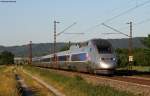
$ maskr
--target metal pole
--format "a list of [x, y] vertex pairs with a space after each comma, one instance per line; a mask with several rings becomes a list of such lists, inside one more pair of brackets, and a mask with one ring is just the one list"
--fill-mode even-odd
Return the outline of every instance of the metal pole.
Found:
[[56, 23], [60, 23], [56, 21], [54, 21], [54, 50], [53, 48], [54, 52], [54, 62], [53, 62], [55, 66], [57, 66], [56, 63], [57, 65], [57, 61], [56, 50]]
[[129, 43], [130, 48], [129, 51], [129, 55], [132, 55], [132, 22], [130, 22], [130, 35], [129, 40], [130, 38]]
[[133, 61], [133, 57], [132, 54], [133, 56], [132, 51], [132, 22], [127, 23], [130, 24], [130, 29], [129, 42], [129, 50], [128, 48], [129, 52], [129, 70], [132, 70], [132, 63], [131, 62]]

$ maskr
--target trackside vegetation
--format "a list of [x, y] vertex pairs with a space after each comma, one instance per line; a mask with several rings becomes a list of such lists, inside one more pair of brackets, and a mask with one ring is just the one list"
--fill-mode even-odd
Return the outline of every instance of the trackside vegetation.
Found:
[[0, 66], [0, 96], [21, 96], [18, 94], [18, 90], [17, 90], [15, 77], [13, 71], [14, 68], [10, 66]]
[[11, 54], [13, 53], [6, 51], [4, 51], [0, 53], [0, 65], [1, 65], [8, 64], [6, 65], [10, 64], [14, 64], [14, 54]]
[[24, 66], [24, 70], [25, 70], [41, 78], [48, 83], [49, 83], [57, 89], [58, 89], [65, 94], [67, 95], [65, 96], [136, 96], [131, 93], [123, 91], [120, 91], [108, 86], [104, 85], [94, 85], [90, 83], [87, 83], [82, 77], [78, 76], [71, 77], [63, 75], [61, 75], [57, 73], [53, 72], [50, 70], [46, 70], [34, 67], [28, 66]]
[[[146, 46], [148, 47], [146, 48], [136, 48], [132, 49], [133, 56], [134, 58], [133, 57], [134, 62], [132, 62], [132, 65], [135, 66], [150, 66], [150, 35], [147, 36], [149, 37], [145, 37], [144, 40], [140, 41]], [[118, 67], [126, 67], [128, 64], [128, 49], [116, 49], [116, 52], [118, 60]]]
[[[143, 49], [138, 48], [134, 49], [133, 50], [133, 58], [134, 56], [133, 60], [134, 60], [132, 63], [133, 66], [150, 66], [150, 59], [149, 58], [150, 56], [145, 54], [145, 50], [147, 49]], [[116, 49], [116, 50], [118, 61], [117, 65], [118, 63], [118, 67], [126, 67], [128, 64], [128, 49]]]

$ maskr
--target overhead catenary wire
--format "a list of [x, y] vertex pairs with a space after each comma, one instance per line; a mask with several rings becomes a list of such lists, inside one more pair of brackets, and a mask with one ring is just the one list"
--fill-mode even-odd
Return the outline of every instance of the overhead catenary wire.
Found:
[[83, 33], [88, 32], [90, 31], [88, 30], [91, 30], [100, 26], [104, 23], [106, 23], [115, 19], [119, 17], [132, 11], [138, 8], [143, 6], [148, 3], [150, 3], [150, 0], [148, 0], [144, 2], [139, 4], [136, 3], [136, 6], [133, 7], [115, 16], [113, 16], [113, 17], [106, 20], [105, 21], [91, 27], [84, 31]]
[[78, 23], [75, 22], [69, 26], [62, 31], [56, 34], [56, 36], [59, 36], [60, 35], [70, 28], [76, 24]]
[[[121, 6], [122, 7], [123, 6], [123, 9], [127, 7], [127, 6], [124, 5], [129, 4], [133, 2], [134, 2], [134, 0], [130, 0], [128, 1], [127, 2], [127, 3], [123, 5], [121, 5], [120, 6], [115, 8], [109, 11], [109, 13], [111, 13], [115, 11], [120, 10], [120, 11], [123, 10], [119, 7]], [[134, 6], [137, 6], [137, 2], [136, 5]]]
[[145, 23], [150, 22], [150, 18], [143, 20], [137, 23], [136, 25], [144, 24]]
[[[118, 32], [114, 34], [120, 33], [118, 34], [122, 34], [128, 37], [130, 37], [130, 36], [114, 28], [110, 26], [103, 23], [102, 24], [102, 25], [113, 30], [114, 31]], [[110, 33], [109, 32], [109, 34], [110, 34]]]
[[73, 34], [78, 35], [84, 35], [84, 33], [65, 33], [63, 34], [73, 35], [71, 34], [75, 35]]
[[140, 4], [136, 5], [136, 6], [129, 9], [115, 16], [113, 16], [113, 17], [106, 20], [103, 22], [105, 23], [109, 22], [119, 17], [132, 11], [138, 8], [143, 6], [148, 3], [150, 3], [150, 0], [148, 0]]
[[[134, 26], [137, 26], [145, 23], [150, 22], [150, 18], [146, 18], [148, 19], [145, 19], [137, 23], [134, 23]], [[129, 27], [126, 27], [128, 26], [119, 28], [119, 30], [123, 30]]]

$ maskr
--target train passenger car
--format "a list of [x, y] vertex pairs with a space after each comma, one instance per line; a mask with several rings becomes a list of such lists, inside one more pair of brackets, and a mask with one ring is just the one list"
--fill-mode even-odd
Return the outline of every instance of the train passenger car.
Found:
[[55, 67], [62, 69], [66, 69], [83, 72], [86, 72], [100, 74], [113, 74], [116, 67], [116, 62], [117, 64], [116, 57], [116, 56], [113, 50], [112, 46], [107, 40], [101, 39], [93, 39], [86, 42], [71, 46], [69, 50], [61, 52], [56, 53], [57, 57], [57, 62], [55, 63], [51, 62], [53, 57], [53, 54], [48, 55], [46, 56], [42, 56], [39, 61], [38, 59], [38, 64], [35, 59], [34, 63], [35, 61], [34, 65], [52, 67], [56, 68]]

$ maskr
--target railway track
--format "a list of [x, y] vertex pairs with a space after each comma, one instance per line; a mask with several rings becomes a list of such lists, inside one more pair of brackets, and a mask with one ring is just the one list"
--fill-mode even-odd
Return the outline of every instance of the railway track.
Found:
[[132, 77], [140, 78], [149, 79], [150, 79], [150, 74], [148, 75], [136, 75]]
[[[69, 74], [70, 72], [72, 76], [74, 74], [75, 75], [79, 75], [80, 73], [82, 77], [82, 75], [88, 76], [92, 76], [94, 78], [104, 78], [112, 80], [121, 81], [119, 82], [123, 81], [121, 82], [127, 82], [139, 85], [140, 86], [145, 86], [150, 87], [150, 74], [149, 77], [143, 76], [145, 77], [137, 76], [116, 76], [118, 75], [111, 76], [97, 75], [84, 73], [71, 71], [61, 70], [52, 69], [50, 70], [54, 70], [62, 72], [63, 73], [64, 71], [66, 75], [67, 71]], [[50, 69], [48, 68], [43, 68], [46, 69]], [[68, 74], [67, 74], [68, 76], [70, 75]]]
[[114, 80], [118, 81], [116, 80], [120, 81], [134, 84], [140, 86], [149, 87], [150, 89], [150, 79], [139, 77], [137, 77], [133, 76], [135, 77], [131, 76], [116, 76], [114, 77], [110, 77], [108, 78]]
[[[102, 79], [100, 78], [106, 79], [112, 81], [120, 82], [125, 83], [127, 83], [139, 86], [144, 87], [146, 87], [150, 89], [150, 78], [141, 77], [137, 76], [114, 76], [110, 77], [108, 76], [94, 75], [95, 76], [89, 75], [93, 77], [93, 78], [97, 78]], [[87, 75], [86, 73], [85, 75]]]
[[87, 82], [92, 83], [96, 85], [102, 84], [104, 85], [108, 85], [115, 88], [116, 89], [122, 90], [124, 91], [128, 91], [136, 94], [137, 95], [141, 95], [142, 93], [142, 96], [150, 96], [150, 80], [145, 78], [133, 76], [115, 76], [111, 77], [98, 75], [89, 74], [76, 72], [68, 71], [60, 70], [52, 69], [44, 68], [40, 68], [46, 70], [50, 70], [58, 73], [59, 74], [60, 74], [68, 76], [78, 76], [76, 75], [80, 76], [86, 80]]

